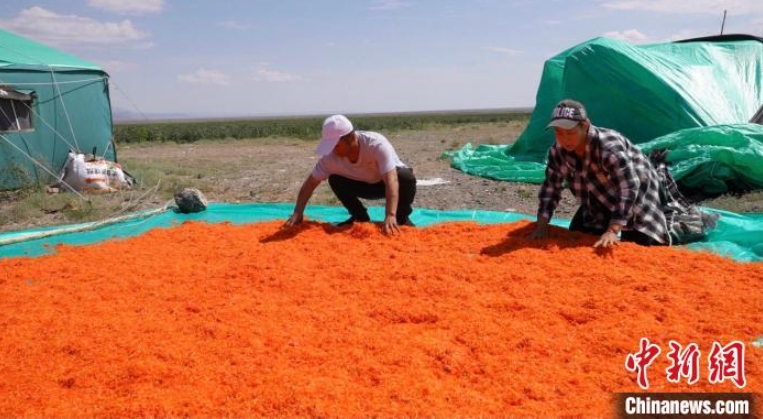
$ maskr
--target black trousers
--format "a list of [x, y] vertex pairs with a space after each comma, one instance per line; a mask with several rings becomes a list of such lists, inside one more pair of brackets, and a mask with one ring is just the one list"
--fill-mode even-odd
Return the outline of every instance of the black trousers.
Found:
[[[329, 185], [334, 193], [353, 218], [358, 221], [369, 221], [370, 219], [366, 209], [359, 198], [368, 199], [381, 199], [386, 197], [386, 184], [382, 181], [372, 184], [347, 178], [339, 175], [331, 175], [328, 179]], [[404, 224], [412, 212], [412, 205], [416, 192], [416, 179], [411, 168], [398, 168], [397, 173], [399, 188], [399, 197], [396, 215], [398, 224]]]
[[[574, 215], [570, 223], [569, 230], [572, 231], [578, 231], [589, 234], [602, 235], [608, 227], [611, 214], [608, 210], [600, 208], [606, 215], [605, 227], [594, 226], [586, 222], [585, 215], [585, 209], [581, 206]], [[660, 245], [662, 244], [651, 237], [645, 234], [635, 230], [624, 230], [620, 233], [622, 241], [631, 242], [644, 246], [651, 246]]]

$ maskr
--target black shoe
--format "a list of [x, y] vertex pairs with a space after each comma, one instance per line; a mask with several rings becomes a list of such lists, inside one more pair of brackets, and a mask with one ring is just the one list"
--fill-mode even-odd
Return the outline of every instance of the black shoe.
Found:
[[351, 217], [346, 220], [338, 223], [335, 225], [338, 227], [349, 226], [355, 223], [355, 218], [353, 217]]
[[405, 222], [400, 225], [412, 227], [416, 227], [416, 225], [409, 219], [411, 218], [407, 218]]
[[356, 222], [369, 222], [370, 218], [361, 219], [357, 219], [357, 218], [351, 216], [351, 217], [344, 221], [340, 222], [335, 225], [338, 227], [349, 226], [354, 224]]

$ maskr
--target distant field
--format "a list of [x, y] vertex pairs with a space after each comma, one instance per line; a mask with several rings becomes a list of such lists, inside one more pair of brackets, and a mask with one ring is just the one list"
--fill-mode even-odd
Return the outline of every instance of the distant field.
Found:
[[[285, 117], [281, 118], [265, 118], [232, 120], [203, 120], [156, 122], [136, 122], [114, 123], [114, 139], [119, 144], [150, 142], [165, 142], [190, 143], [200, 140], [233, 139], [283, 137], [310, 140], [319, 138], [323, 117]], [[431, 127], [475, 123], [495, 123], [516, 121], [527, 122], [530, 115], [530, 110], [497, 110], [495, 111], [466, 111], [450, 113], [441, 112], [365, 115], [348, 115], [357, 129], [387, 132], [412, 129], [423, 129]]]

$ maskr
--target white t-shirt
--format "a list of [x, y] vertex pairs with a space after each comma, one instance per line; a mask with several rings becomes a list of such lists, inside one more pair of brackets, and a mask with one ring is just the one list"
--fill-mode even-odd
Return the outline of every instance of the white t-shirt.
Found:
[[338, 175], [355, 180], [371, 183], [381, 182], [384, 174], [397, 167], [407, 167], [399, 158], [391, 144], [382, 134], [368, 131], [356, 131], [359, 145], [359, 156], [357, 162], [353, 164], [347, 157], [340, 157], [331, 153], [320, 158], [312, 172], [312, 176], [320, 181], [326, 180], [331, 175]]

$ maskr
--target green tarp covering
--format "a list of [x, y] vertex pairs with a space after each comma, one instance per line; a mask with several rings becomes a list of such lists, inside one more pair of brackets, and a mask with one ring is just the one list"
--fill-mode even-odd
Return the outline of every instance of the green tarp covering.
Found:
[[[713, 196], [732, 191], [743, 191], [763, 188], [763, 126], [755, 124], [734, 124], [681, 130], [639, 145], [645, 153], [657, 148], [670, 149], [668, 156], [671, 172], [684, 192], [706, 196]], [[501, 180], [535, 183], [541, 183], [545, 175], [545, 161], [522, 161], [506, 153], [511, 146], [482, 145], [476, 148], [468, 145], [450, 155], [453, 159], [453, 166], [468, 173], [479, 176]]]
[[[83, 245], [140, 235], [154, 228], [170, 227], [190, 220], [214, 223], [227, 222], [241, 224], [273, 220], [286, 220], [293, 210], [292, 204], [211, 204], [206, 211], [195, 214], [180, 214], [171, 211], [145, 218], [110, 225], [85, 232], [64, 234], [2, 246], [0, 246], [0, 258], [26, 256], [33, 257], [52, 252], [58, 244]], [[689, 245], [689, 249], [712, 252], [741, 261], [763, 261], [763, 214], [742, 215], [717, 211], [721, 216], [718, 228], [710, 234], [706, 241]], [[486, 224], [508, 223], [523, 220], [534, 220], [530, 216], [517, 213], [473, 210], [447, 211], [416, 209], [410, 218], [417, 226], [424, 227], [444, 222], [471, 221]], [[340, 207], [308, 206], [305, 215], [309, 219], [331, 222], [339, 222], [347, 218], [346, 210]], [[44, 232], [62, 228], [61, 227], [0, 234], [0, 240], [28, 235], [32, 232]], [[369, 212], [373, 220], [383, 220], [384, 207], [372, 207]], [[568, 220], [554, 219], [553, 224], [564, 227], [568, 226]]]
[[[96, 147], [96, 154], [109, 160], [116, 161], [116, 153], [111, 143], [112, 135], [112, 119], [108, 85], [108, 75], [96, 65], [57, 50], [0, 29], [0, 85], [32, 96], [31, 105], [31, 129], [0, 131], [0, 190], [7, 190], [39, 183], [46, 184], [53, 180], [47, 170], [57, 175], [65, 162], [70, 149], [84, 153], [91, 153]], [[4, 110], [13, 110], [11, 104], [0, 104]], [[30, 106], [17, 102], [12, 102], [15, 108]], [[14, 115], [7, 115], [7, 119], [13, 119]]]
[[[748, 172], [750, 158], [758, 159], [760, 155], [761, 128], [747, 124], [763, 104], [763, 43], [757, 40], [742, 40], [736, 39], [634, 46], [613, 39], [597, 38], [564, 51], [546, 62], [537, 95], [535, 109], [525, 130], [512, 146], [468, 146], [448, 155], [453, 158], [453, 166], [467, 173], [495, 179], [536, 183], [542, 183], [547, 150], [554, 140], [553, 131], [545, 129], [555, 104], [567, 97], [584, 103], [593, 125], [614, 129], [622, 133], [633, 142], [651, 148], [651, 141], [658, 139], [661, 147], [679, 146], [692, 151], [671, 153], [670, 159], [676, 165], [681, 164], [677, 179], [691, 173], [693, 186], [702, 182], [699, 173], [710, 173], [696, 165], [706, 167], [709, 161], [715, 161], [719, 170], [727, 172], [732, 188], [742, 184], [763, 185], [763, 175]], [[717, 193], [725, 188], [713, 180], [708, 192]], [[743, 184], [730, 179], [742, 173], [745, 178]], [[728, 143], [747, 143], [743, 151]], [[694, 128], [711, 130], [705, 134], [698, 131], [679, 132]], [[700, 140], [693, 149], [690, 141]]]
[[641, 145], [642, 150], [647, 153], [653, 149], [669, 149], [668, 160], [673, 175], [680, 183], [684, 191], [709, 196], [719, 195], [731, 191], [742, 191], [763, 188], [763, 126], [755, 124], [739, 124], [735, 125], [721, 125], [683, 130], [657, 138]]
[[25, 66], [29, 69], [39, 69], [41, 64], [48, 65], [60, 69], [85, 69], [102, 71], [97, 65], [65, 53], [61, 51], [33, 41], [6, 31], [0, 30], [0, 67], [13, 67], [17, 69], [21, 68]]

